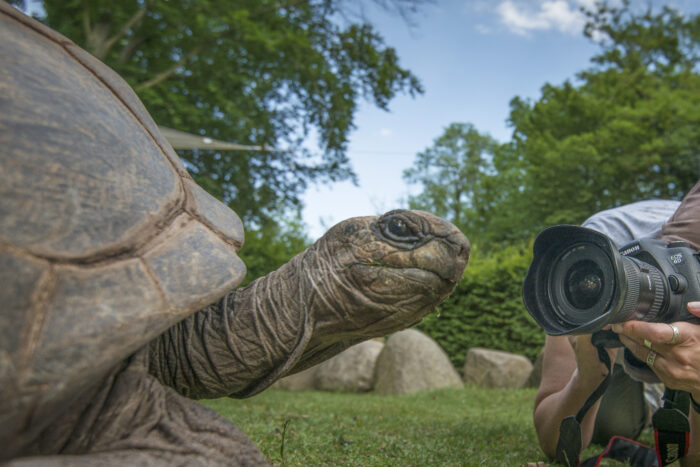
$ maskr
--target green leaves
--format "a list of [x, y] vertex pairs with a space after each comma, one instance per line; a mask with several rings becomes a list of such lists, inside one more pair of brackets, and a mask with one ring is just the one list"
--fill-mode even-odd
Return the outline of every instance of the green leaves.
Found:
[[594, 66], [579, 74], [576, 82], [543, 85], [539, 100], [511, 99], [509, 122], [513, 129], [513, 139], [503, 144], [481, 145], [482, 137], [471, 125], [453, 124], [428, 149], [417, 155], [414, 166], [403, 174], [407, 182], [423, 184], [423, 192], [409, 199], [412, 207], [428, 209], [456, 221], [480, 253], [488, 256], [472, 258], [464, 277], [451, 297], [441, 306], [440, 315], [427, 317], [420, 327], [440, 342], [458, 366], [469, 347], [481, 346], [512, 351], [534, 357], [545, 336], [529, 316], [520, 300], [522, 283], [531, 257], [531, 245], [524, 254], [511, 245], [524, 245], [546, 227], [556, 224], [578, 224], [598, 211], [649, 198], [679, 199], [698, 181], [700, 161], [700, 75], [697, 70], [700, 48], [700, 16], [684, 17], [670, 9], [634, 14], [626, 3], [617, 10], [601, 5], [596, 12], [590, 12], [586, 33], [597, 40], [603, 37], [600, 54], [593, 59]]
[[493, 172], [492, 158], [498, 144], [490, 136], [480, 134], [471, 124], [461, 123], [453, 123], [434, 142], [433, 146], [418, 154], [413, 166], [404, 171], [403, 178], [409, 183], [420, 183], [423, 187], [423, 193], [409, 198], [410, 208], [427, 210], [450, 220], [463, 230], [473, 232], [479, 217], [477, 213], [481, 203], [486, 202], [488, 187], [487, 179]]
[[268, 222], [256, 229], [246, 229], [245, 243], [239, 254], [247, 268], [247, 274], [242, 285], [246, 285], [257, 278], [277, 269], [284, 264], [293, 256], [305, 250], [312, 242], [307, 236], [299, 212], [294, 216], [286, 216], [281, 212], [276, 222]]
[[665, 7], [658, 15], [651, 12], [635, 15], [625, 3], [621, 9], [610, 9], [604, 5], [595, 13], [589, 13], [587, 32], [591, 37], [605, 37], [601, 53], [592, 60], [597, 66], [580, 73], [577, 86], [568, 81], [558, 86], [545, 83], [538, 101], [526, 101], [516, 97], [512, 101], [509, 121], [513, 128], [513, 138], [494, 153], [494, 165], [498, 171], [491, 181], [500, 186], [502, 192], [498, 201], [491, 205], [487, 215], [492, 221], [486, 237], [497, 244], [512, 238], [512, 232], [494, 230], [508, 223], [516, 229], [520, 239], [526, 239], [549, 225], [559, 223], [578, 224], [597, 211], [648, 198], [680, 199], [698, 179], [700, 132], [700, 76], [695, 69], [700, 49], [700, 37], [697, 33], [698, 16], [685, 17]]
[[632, 70], [641, 68], [664, 76], [684, 70], [691, 70], [698, 63], [700, 48], [698, 40], [698, 28], [700, 21], [698, 16], [687, 17], [670, 7], [664, 5], [659, 13], [654, 13], [650, 7], [643, 13], [639, 14], [630, 9], [630, 0], [623, 0], [621, 7], [610, 7], [604, 2], [594, 11], [586, 11], [589, 20], [584, 30], [586, 36], [599, 42], [604, 51], [592, 60], [601, 65], [616, 68]]
[[[240, 214], [247, 226], [264, 224], [281, 207], [295, 210], [308, 183], [355, 179], [346, 153], [348, 133], [352, 130], [357, 101], [365, 97], [384, 109], [397, 92], [419, 93], [423, 91], [416, 77], [400, 65], [396, 53], [369, 24], [338, 20], [344, 4], [341, 0], [315, 0], [300, 2], [279, 2], [275, 0], [245, 0], [231, 3], [225, 0], [130, 0], [115, 2], [108, 0], [45, 0], [45, 22], [106, 62], [130, 83], [158, 124], [243, 144], [289, 148], [289, 152], [185, 152], [181, 154], [196, 179]], [[388, 3], [409, 9], [418, 5], [420, 0], [395, 0]], [[318, 148], [307, 143], [310, 134], [317, 135]]]

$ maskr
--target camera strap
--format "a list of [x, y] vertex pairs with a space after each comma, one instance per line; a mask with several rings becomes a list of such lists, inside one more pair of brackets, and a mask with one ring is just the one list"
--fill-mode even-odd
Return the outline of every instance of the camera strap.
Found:
[[690, 426], [688, 417], [689, 413], [690, 393], [666, 388], [663, 396], [664, 406], [656, 410], [652, 417], [652, 424], [654, 429], [656, 452], [659, 466], [667, 465], [683, 457], [687, 454], [690, 442], [689, 437]]
[[599, 337], [600, 333], [594, 333], [592, 337], [592, 342], [595, 346], [597, 350], [599, 360], [607, 367], [608, 373], [600, 384], [588, 398], [575, 416], [570, 416], [563, 419], [560, 428], [559, 438], [556, 449], [556, 459], [563, 464], [569, 467], [579, 466], [580, 462], [579, 458], [582, 448], [581, 422], [590, 408], [597, 402], [609, 386], [612, 375], [612, 366], [609, 355], [606, 350], [603, 342]]
[[591, 457], [581, 463], [580, 456], [582, 448], [581, 422], [588, 411], [604, 393], [610, 384], [612, 373], [612, 366], [609, 355], [605, 349], [605, 340], [610, 337], [606, 335], [596, 336], [607, 331], [592, 335], [592, 341], [597, 350], [599, 359], [608, 369], [608, 373], [604, 379], [589, 397], [575, 416], [565, 417], [560, 426], [560, 433], [556, 451], [556, 460], [569, 467], [597, 467], [604, 457], [630, 463], [634, 467], [658, 467], [668, 465], [686, 455], [689, 447], [689, 422], [688, 418], [690, 399], [689, 393], [666, 388], [663, 397], [665, 405], [655, 411], [652, 417], [655, 439], [655, 450], [641, 443], [619, 436], [612, 437], [607, 447], [600, 455]]

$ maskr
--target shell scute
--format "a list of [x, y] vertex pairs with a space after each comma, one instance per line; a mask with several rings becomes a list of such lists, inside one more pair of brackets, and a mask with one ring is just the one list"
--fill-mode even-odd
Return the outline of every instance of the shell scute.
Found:
[[196, 186], [140, 101], [122, 78], [69, 40], [0, 1], [0, 206], [0, 371], [0, 446], [12, 446], [9, 456], [25, 447], [75, 399], [84, 396], [124, 359], [171, 326], [224, 295], [240, 283], [246, 270], [237, 253], [243, 242], [243, 228], [238, 215]]
[[232, 211], [192, 181], [185, 181], [185, 186], [188, 192], [188, 203], [186, 207], [187, 211], [200, 220], [210, 228], [218, 233], [227, 241], [238, 246], [239, 249], [244, 241], [244, 232], [243, 225], [240, 219], [237, 215], [231, 215]]
[[0, 70], [0, 82], [12, 91], [7, 99], [3, 99], [0, 126], [3, 130], [2, 141], [7, 143], [0, 154], [0, 240], [25, 248], [37, 256], [66, 260], [108, 255], [124, 249], [151, 226], [155, 217], [165, 216], [184, 200], [180, 176], [141, 124], [115, 94], [60, 46], [11, 21], [3, 29], [0, 56], [9, 58]]
[[[159, 246], [146, 254], [145, 259], [162, 288], [167, 301], [175, 308], [201, 308], [215, 301], [220, 295], [216, 291], [223, 289], [231, 289], [244, 278], [246, 271], [245, 265], [236, 254], [231, 252], [231, 247], [218, 236], [195, 220], [188, 224], [186, 228], [176, 227], [176, 234], [167, 241], [160, 242]], [[182, 255], [182, 250], [192, 252], [188, 255]]]

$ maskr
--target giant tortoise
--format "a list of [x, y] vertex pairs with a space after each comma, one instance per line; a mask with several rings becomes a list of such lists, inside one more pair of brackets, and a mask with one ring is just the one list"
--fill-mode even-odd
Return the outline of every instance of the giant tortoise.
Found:
[[258, 393], [284, 375], [303, 370], [360, 341], [416, 324], [453, 290], [467, 263], [470, 248], [465, 237], [451, 224], [425, 212], [394, 211], [378, 217], [353, 218], [334, 226], [316, 243], [276, 271], [243, 288], [235, 289], [246, 271], [237, 254], [243, 243], [243, 228], [236, 214], [196, 185], [129, 86], [111, 70], [64, 37], [0, 1], [0, 405], [0, 460], [15, 465], [254, 465], [267, 463], [261, 452], [233, 424], [192, 400], [197, 398], [244, 397]]

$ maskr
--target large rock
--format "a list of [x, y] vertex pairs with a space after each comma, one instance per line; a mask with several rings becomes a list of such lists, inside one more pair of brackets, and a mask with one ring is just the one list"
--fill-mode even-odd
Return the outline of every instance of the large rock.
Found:
[[313, 386], [318, 390], [342, 392], [366, 392], [372, 390], [374, 383], [374, 374], [376, 361], [385, 344], [374, 340], [368, 340], [355, 345], [319, 365], [313, 376]]
[[280, 379], [273, 384], [270, 388], [292, 391], [306, 391], [313, 390], [314, 375], [319, 366], [317, 365], [292, 375], [290, 375]]
[[375, 369], [375, 392], [380, 394], [393, 395], [413, 393], [418, 391], [449, 387], [463, 387], [462, 381], [450, 361], [447, 355], [433, 339], [414, 329], [409, 329], [392, 334], [389, 338], [378, 358]]
[[533, 368], [532, 363], [525, 356], [502, 351], [479, 348], [471, 348], [467, 354], [464, 370], [464, 381], [484, 388], [520, 388], [524, 386]]

